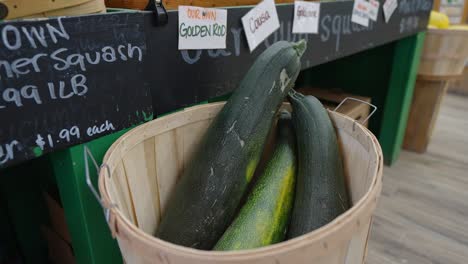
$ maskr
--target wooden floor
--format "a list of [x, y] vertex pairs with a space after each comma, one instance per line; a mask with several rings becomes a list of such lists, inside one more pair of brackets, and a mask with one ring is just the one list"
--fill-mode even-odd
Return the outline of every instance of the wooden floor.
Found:
[[384, 171], [383, 192], [379, 202], [370, 239], [367, 264], [376, 264], [404, 263], [413, 264], [435, 263], [440, 264], [461, 264], [468, 263], [468, 97], [449, 95], [444, 98], [441, 112], [437, 121], [432, 140], [426, 154], [421, 155], [404, 151], [396, 164], [390, 168], [386, 167]]

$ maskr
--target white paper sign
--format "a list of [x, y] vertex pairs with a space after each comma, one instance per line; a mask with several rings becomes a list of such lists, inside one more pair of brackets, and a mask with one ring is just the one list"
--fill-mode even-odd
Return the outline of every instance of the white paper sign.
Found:
[[249, 47], [251, 52], [271, 34], [275, 31], [280, 27], [279, 21], [274, 0], [264, 0], [242, 17], [242, 21], [244, 29], [247, 39]]
[[368, 14], [370, 7], [370, 3], [364, 0], [355, 0], [354, 3], [352, 15], [351, 20], [353, 22], [359, 24], [363, 26], [368, 27], [369, 23], [369, 19]]
[[369, 6], [368, 15], [369, 19], [374, 20], [372, 21], [377, 21], [379, 9], [379, 5], [380, 5], [379, 1], [375, 0], [369, 0]]
[[318, 33], [318, 27], [320, 15], [320, 3], [314, 2], [295, 1], [294, 16], [293, 29], [293, 33]]
[[179, 50], [210, 49], [226, 49], [227, 18], [227, 10], [211, 8], [205, 8], [190, 6], [179, 6], [179, 42], [178, 46]]
[[397, 0], [385, 0], [387, 1], [383, 4], [384, 18], [385, 16], [385, 21], [387, 24], [392, 15], [398, 6], [398, 4]]

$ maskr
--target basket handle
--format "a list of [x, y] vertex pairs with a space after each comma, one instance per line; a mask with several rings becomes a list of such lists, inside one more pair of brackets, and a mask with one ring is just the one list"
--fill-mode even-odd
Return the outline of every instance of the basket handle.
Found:
[[353, 100], [361, 103], [366, 104], [373, 108], [372, 112], [363, 120], [358, 123], [363, 124], [371, 118], [377, 110], [377, 106], [375, 106], [375, 105], [360, 99], [355, 98], [351, 97], [346, 97], [346, 98], [342, 100], [338, 106], [332, 111], [335, 112], [348, 100]]
[[96, 161], [96, 160], [90, 150], [85, 144], [84, 147], [84, 157], [85, 171], [85, 175], [86, 183], [89, 188], [96, 199], [103, 209], [104, 211], [106, 221], [109, 223], [110, 219], [110, 209], [113, 208], [118, 208], [117, 204], [112, 204], [112, 203], [108, 206], [106, 206], [95, 187], [94, 186], [91, 180], [89, 167], [88, 158], [92, 158], [91, 159], [97, 172], [98, 176], [103, 167], [104, 168], [106, 169], [109, 176], [110, 178], [110, 169], [108, 165], [104, 163], [99, 167]]

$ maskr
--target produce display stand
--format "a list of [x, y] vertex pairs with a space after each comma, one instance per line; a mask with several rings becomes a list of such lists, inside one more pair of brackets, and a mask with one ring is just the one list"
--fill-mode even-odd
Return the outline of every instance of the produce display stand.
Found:
[[[101, 208], [85, 183], [85, 144], [99, 163], [109, 146], [128, 129], [149, 120], [187, 106], [215, 100], [233, 91], [253, 61], [268, 46], [276, 40], [296, 41], [304, 38], [308, 40], [308, 47], [302, 62], [304, 71], [296, 87], [340, 88], [349, 93], [370, 97], [380, 110], [370, 119], [369, 127], [380, 140], [386, 162], [389, 166], [397, 160], [402, 144], [421, 51], [432, 1], [426, 0], [409, 1], [403, 0], [387, 24], [380, 9], [377, 23], [371, 20], [368, 28], [350, 22], [354, 1], [321, 2], [319, 34], [291, 34], [293, 4], [276, 5], [281, 27], [253, 52], [249, 51], [240, 20], [242, 16], [250, 10], [250, 6], [228, 8], [227, 50], [181, 51], [177, 49], [178, 11], [167, 12], [167, 24], [156, 25], [153, 12], [119, 12], [76, 17], [68, 17], [39, 20], [5, 22], [0, 24], [0, 89], [11, 88], [1, 104], [0, 115], [3, 124], [0, 128], [0, 159], [3, 177], [10, 179], [1, 183], [3, 190], [22, 193], [23, 201], [5, 198], [9, 208], [17, 206], [28, 208], [37, 204], [39, 198], [32, 193], [24, 193], [22, 186], [28, 179], [48, 174], [48, 180], [55, 181], [58, 186], [67, 219], [77, 263], [120, 263], [121, 259], [117, 244], [111, 237]], [[30, 212], [17, 212], [29, 220], [14, 224], [16, 230], [24, 229], [36, 216]], [[29, 34], [34, 27], [46, 36], [38, 39]], [[17, 238], [21, 248], [30, 244], [27, 237]], [[30, 164], [38, 162], [38, 156], [48, 169], [40, 169]], [[34, 254], [29, 257], [25, 252], [26, 263], [38, 263]], [[94, 181], [98, 176], [90, 164], [90, 176]], [[100, 56], [100, 62], [96, 62], [96, 56]]]
[[461, 79], [468, 57], [468, 31], [464, 30], [436, 29], [431, 29], [427, 31], [426, 38], [421, 56], [421, 61], [415, 86], [413, 98], [408, 119], [408, 123], [404, 140], [403, 148], [420, 153], [426, 153], [439, 112], [441, 103], [451, 83], [458, 79]]

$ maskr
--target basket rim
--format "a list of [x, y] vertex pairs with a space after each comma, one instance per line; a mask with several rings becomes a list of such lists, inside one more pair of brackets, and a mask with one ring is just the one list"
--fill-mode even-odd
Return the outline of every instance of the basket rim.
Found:
[[[125, 228], [132, 231], [134, 234], [133, 238], [136, 238], [147, 244], [155, 245], [173, 254], [190, 258], [195, 258], [207, 260], [225, 260], [225, 257], [230, 257], [230, 260], [241, 260], [253, 257], [257, 258], [266, 257], [273, 255], [277, 255], [294, 249], [298, 249], [309, 245], [313, 243], [318, 243], [332, 234], [335, 234], [348, 228], [358, 228], [361, 223], [354, 224], [351, 222], [355, 221], [351, 216], [356, 214], [361, 215], [372, 214], [382, 187], [383, 171], [383, 154], [379, 143], [375, 136], [366, 128], [352, 119], [342, 114], [328, 110], [331, 113], [339, 118], [343, 118], [357, 125], [366, 136], [370, 138], [372, 142], [368, 152], [375, 155], [374, 177], [367, 191], [352, 207], [329, 223], [313, 231], [295, 238], [275, 244], [255, 249], [232, 251], [212, 251], [195, 249], [175, 244], [162, 240], [143, 231], [127, 219], [118, 208], [109, 208], [109, 214], [117, 224], [119, 230]], [[138, 129], [143, 129], [157, 121], [174, 117], [174, 115], [182, 115], [187, 110], [193, 110], [199, 108], [212, 107], [224, 104], [226, 102], [218, 102], [190, 107], [183, 110], [151, 121], [133, 129], [127, 132], [111, 145], [104, 157], [103, 162], [107, 161], [124, 140]], [[109, 204], [110, 198], [106, 184], [108, 181], [105, 170], [101, 170], [99, 174], [99, 188], [104, 204]], [[112, 221], [109, 224], [112, 231]], [[116, 233], [116, 238], [120, 235]], [[325, 245], [325, 250], [329, 247]]]
[[445, 35], [464, 35], [468, 36], [468, 30], [464, 29], [454, 28], [441, 29], [437, 28], [428, 28], [427, 31], [428, 34]]

